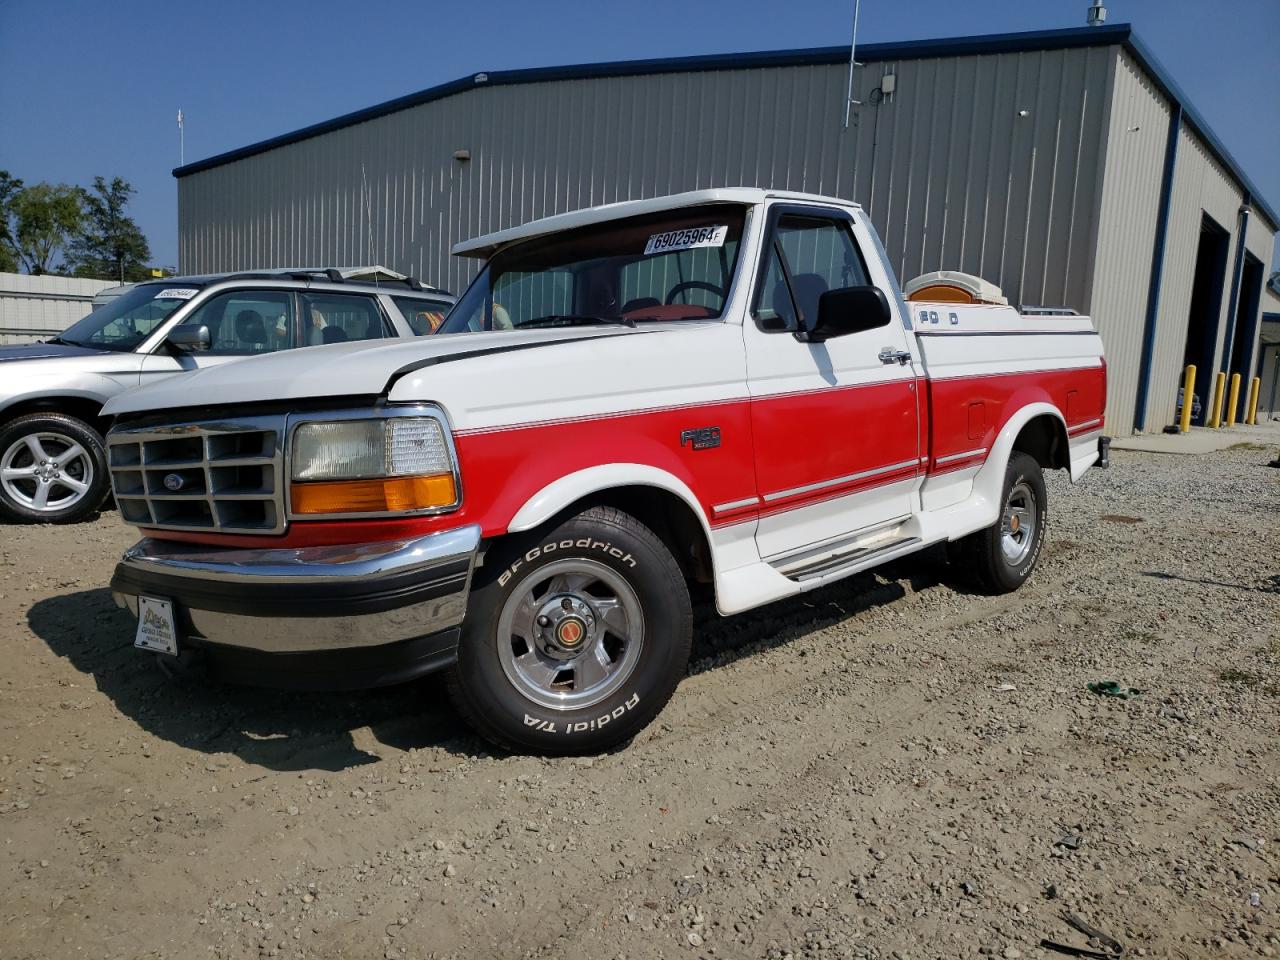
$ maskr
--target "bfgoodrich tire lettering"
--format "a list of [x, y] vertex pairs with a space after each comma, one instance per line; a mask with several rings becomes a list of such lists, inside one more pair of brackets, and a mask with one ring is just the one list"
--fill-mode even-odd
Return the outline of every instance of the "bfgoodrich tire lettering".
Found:
[[533, 534], [500, 541], [486, 556], [473, 585], [457, 663], [448, 676], [449, 691], [460, 713], [484, 736], [506, 749], [544, 754], [596, 753], [627, 741], [652, 720], [669, 699], [687, 667], [692, 634], [690, 600], [680, 568], [659, 537], [630, 515], [609, 507], [596, 507]]
[[78, 418], [56, 413], [33, 413], [16, 419], [0, 428], [0, 519], [28, 523], [69, 523], [78, 521], [97, 511], [106, 499], [110, 488], [104, 443], [97, 431]]
[[1040, 555], [1048, 522], [1047, 492], [1039, 464], [1029, 455], [1016, 451], [1008, 462], [1001, 498], [1001, 513], [995, 524], [950, 545], [949, 555], [953, 564], [981, 590], [994, 594], [1009, 593], [1019, 588], [1032, 573]]

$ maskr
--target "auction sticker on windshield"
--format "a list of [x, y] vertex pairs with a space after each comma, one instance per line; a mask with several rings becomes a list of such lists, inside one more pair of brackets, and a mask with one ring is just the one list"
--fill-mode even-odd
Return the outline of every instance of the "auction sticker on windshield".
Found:
[[698, 248], [711, 247], [720, 247], [724, 245], [728, 229], [727, 225], [711, 225], [670, 231], [650, 236], [644, 251], [645, 255]]
[[167, 288], [162, 290], [156, 295], [156, 299], [174, 299], [187, 300], [192, 298], [199, 292], [197, 288]]
[[135, 647], [175, 656], [179, 653], [174, 620], [172, 601], [140, 596], [138, 611], [138, 625], [135, 637]]

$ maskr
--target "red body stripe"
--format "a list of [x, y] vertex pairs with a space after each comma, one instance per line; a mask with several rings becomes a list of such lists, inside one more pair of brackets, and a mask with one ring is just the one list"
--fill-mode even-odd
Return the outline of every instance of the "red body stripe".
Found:
[[[1017, 411], [1031, 403], [1046, 402], [1062, 411], [1068, 424], [1085, 423], [1102, 418], [1105, 405], [1105, 368], [1100, 366], [1053, 371], [1044, 371], [963, 378], [943, 378], [929, 381], [931, 420], [930, 473], [941, 473], [973, 466], [984, 461], [986, 455], [938, 464], [938, 459], [981, 448], [990, 449], [1000, 431]], [[974, 404], [981, 404], [981, 427], [976, 429], [977, 412], [971, 409]]]
[[[415, 518], [293, 522], [286, 534], [275, 537], [153, 530], [144, 531], [157, 538], [215, 545], [254, 547], [302, 547], [408, 538], [477, 523], [487, 538], [505, 533], [516, 512], [539, 491], [563, 476], [600, 464], [633, 463], [653, 466], [676, 476], [692, 490], [711, 526], [722, 526], [790, 510], [917, 476], [917, 458], [928, 456], [931, 474], [980, 465], [986, 453], [937, 466], [936, 458], [989, 446], [1011, 415], [1026, 404], [1043, 400], [1068, 413], [1070, 424], [1100, 419], [1105, 402], [1105, 368], [1092, 367], [1069, 370], [872, 384], [537, 423], [498, 429], [459, 431], [455, 438], [463, 486], [464, 506], [449, 515]], [[909, 461], [911, 466], [765, 502], [764, 496]], [[701, 451], [679, 444], [683, 431], [718, 425], [722, 445]], [[970, 404], [982, 403], [985, 413], [980, 437], [970, 438]], [[760, 497], [754, 504], [716, 515], [714, 505]]]

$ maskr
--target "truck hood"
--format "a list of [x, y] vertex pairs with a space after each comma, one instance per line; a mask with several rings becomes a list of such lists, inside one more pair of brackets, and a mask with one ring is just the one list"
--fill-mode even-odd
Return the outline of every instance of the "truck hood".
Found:
[[610, 326], [592, 326], [521, 331], [439, 335], [410, 340], [378, 340], [303, 348], [248, 358], [203, 369], [123, 393], [110, 401], [102, 412], [111, 416], [148, 411], [200, 406], [216, 407], [234, 403], [381, 395], [403, 375], [424, 370], [438, 364], [591, 339], [639, 334], [640, 330]]
[[109, 352], [100, 350], [67, 344], [42, 343], [0, 346], [0, 363], [24, 360], [36, 360], [75, 357], [96, 356]]

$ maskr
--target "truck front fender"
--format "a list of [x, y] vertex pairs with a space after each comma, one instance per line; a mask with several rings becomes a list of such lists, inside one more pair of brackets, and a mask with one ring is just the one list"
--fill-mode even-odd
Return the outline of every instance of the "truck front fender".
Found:
[[586, 468], [559, 478], [541, 489], [524, 503], [512, 518], [507, 527], [509, 533], [523, 532], [539, 526], [570, 505], [594, 494], [625, 487], [646, 486], [662, 489], [680, 498], [698, 519], [709, 542], [712, 533], [702, 508], [689, 486], [670, 472], [649, 465], [632, 463], [611, 463]]

